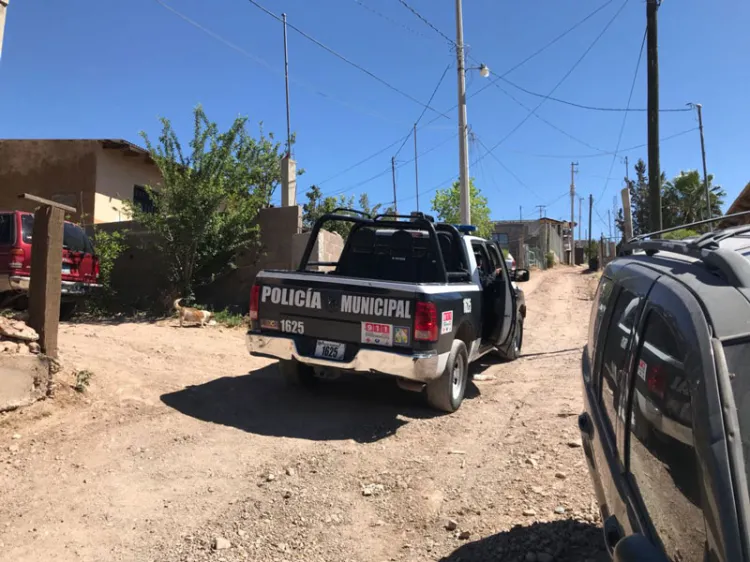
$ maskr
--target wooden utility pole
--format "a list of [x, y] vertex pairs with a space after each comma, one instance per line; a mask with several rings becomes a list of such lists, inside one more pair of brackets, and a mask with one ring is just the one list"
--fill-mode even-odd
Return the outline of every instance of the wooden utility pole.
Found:
[[65, 212], [77, 213], [75, 208], [28, 194], [24, 194], [19, 197], [42, 205], [35, 211], [32, 235], [33, 245], [29, 294], [29, 325], [38, 332], [40, 346], [43, 353], [50, 357], [56, 358], [58, 354], [58, 333], [61, 298], [61, 280], [63, 241], [63, 229]]
[[589, 206], [588, 229], [588, 233], [589, 241], [588, 239], [589, 255], [589, 259], [591, 258], [592, 238], [592, 220], [593, 200], [593, 196], [594, 195], [590, 194], [589, 199]]
[[523, 221], [523, 215], [522, 206], [519, 206], [519, 213], [520, 221]]
[[419, 188], [418, 165], [417, 138], [417, 124], [415, 123], [413, 128], [414, 144], [414, 151], [415, 173], [415, 178], [416, 200], [416, 210], [419, 211]]
[[577, 162], [571, 162], [571, 173], [570, 196], [570, 236], [571, 246], [569, 260], [569, 265], [574, 265], [574, 243], [575, 207], [575, 199], [576, 195], [575, 186], [575, 180], [574, 178], [576, 171]]
[[708, 184], [705, 147], [703, 123], [702, 118], [702, 104], [691, 104], [696, 108], [698, 117], [700, 136], [704, 182], [705, 198], [706, 196], [707, 213], [706, 218], [711, 220], [712, 214], [710, 192]]
[[583, 197], [579, 197], [579, 215], [578, 213], [579, 219], [579, 240], [583, 241], [582, 218], [582, 203], [585, 198]]
[[647, 109], [648, 117], [648, 164], [649, 188], [650, 231], [655, 232], [662, 229], [661, 186], [659, 131], [659, 86], [658, 53], [657, 14], [660, 0], [646, 0], [647, 17], [648, 105]]
[[4, 31], [6, 18], [7, 8], [10, 0], [0, 0], [0, 58], [2, 55], [2, 51], [4, 35]]
[[392, 172], [393, 192], [393, 196], [394, 214], [398, 214], [397, 202], [396, 183], [396, 176], [395, 157], [392, 157]]

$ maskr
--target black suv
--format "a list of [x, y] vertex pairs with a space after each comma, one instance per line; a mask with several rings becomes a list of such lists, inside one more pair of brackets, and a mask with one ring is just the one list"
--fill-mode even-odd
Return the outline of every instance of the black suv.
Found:
[[617, 561], [644, 560], [683, 562], [737, 562], [750, 560], [750, 500], [747, 483], [750, 466], [750, 226], [715, 231], [689, 241], [648, 240], [640, 237], [623, 246], [624, 253], [606, 267], [596, 292], [582, 364], [585, 410], [578, 419], [584, 448], [602, 516], [606, 546]]

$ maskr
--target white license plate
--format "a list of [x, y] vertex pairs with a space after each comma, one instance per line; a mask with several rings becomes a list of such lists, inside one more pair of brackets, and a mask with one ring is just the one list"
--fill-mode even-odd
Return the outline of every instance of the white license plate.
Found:
[[322, 340], [318, 340], [316, 343], [315, 356], [322, 359], [342, 361], [344, 358], [346, 344]]
[[62, 267], [62, 274], [69, 274], [71, 273], [71, 269], [70, 265], [67, 265], [63, 264]]

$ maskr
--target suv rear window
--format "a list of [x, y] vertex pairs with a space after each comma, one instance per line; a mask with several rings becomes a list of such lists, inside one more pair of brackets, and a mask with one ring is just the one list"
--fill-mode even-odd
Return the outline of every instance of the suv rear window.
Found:
[[[88, 237], [81, 227], [65, 221], [63, 235], [63, 248], [75, 252], [94, 253], [93, 247]], [[24, 243], [31, 244], [34, 221], [34, 216], [24, 214], [22, 217], [22, 235]]]
[[2, 213], [0, 216], [0, 244], [5, 245], [9, 245], [13, 243], [13, 238], [14, 215], [9, 213]]

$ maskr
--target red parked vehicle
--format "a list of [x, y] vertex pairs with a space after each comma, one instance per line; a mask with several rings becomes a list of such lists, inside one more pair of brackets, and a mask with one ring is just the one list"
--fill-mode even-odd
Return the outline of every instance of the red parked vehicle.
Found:
[[[31, 268], [32, 236], [34, 221], [34, 213], [19, 211], [0, 211], [0, 304], [22, 308], [26, 301], [25, 297], [29, 287]], [[64, 227], [62, 261], [62, 289], [61, 317], [69, 316], [75, 308], [78, 301], [100, 287], [98, 283], [99, 271], [99, 263], [90, 240], [82, 228], [66, 220]]]

